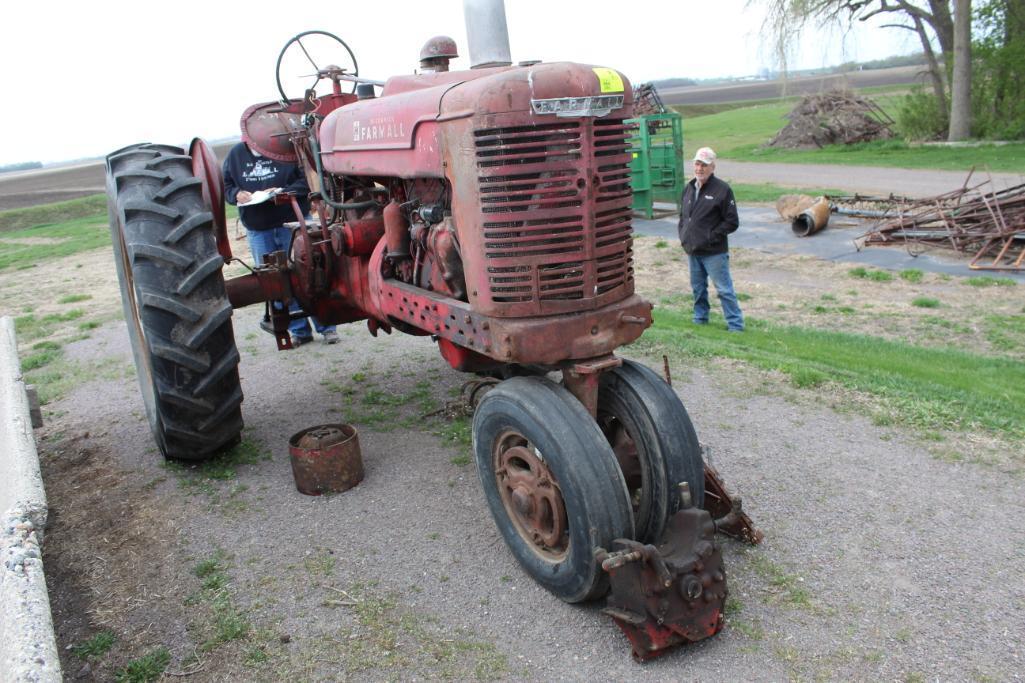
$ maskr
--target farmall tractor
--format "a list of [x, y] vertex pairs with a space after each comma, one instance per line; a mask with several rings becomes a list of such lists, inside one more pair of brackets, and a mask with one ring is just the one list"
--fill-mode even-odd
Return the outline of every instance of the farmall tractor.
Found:
[[613, 353], [652, 325], [652, 305], [634, 293], [629, 142], [633, 95], [628, 79], [613, 69], [570, 63], [512, 63], [480, 47], [472, 70], [447, 71], [455, 43], [435, 39], [425, 46], [421, 74], [394, 76], [382, 84], [360, 78], [348, 45], [324, 32], [309, 32], [290, 39], [281, 55], [315, 34], [332, 37], [351, 68], [309, 61], [317, 81], [330, 84], [330, 92], [285, 93], [278, 78], [281, 101], [249, 106], [242, 119], [243, 140], [266, 157], [302, 165], [312, 190], [314, 218], [304, 216], [294, 196], [280, 195], [273, 200], [295, 206], [292, 247], [250, 267], [248, 274], [225, 281], [221, 268], [233, 258], [227, 233], [219, 162], [206, 143], [196, 138], [189, 149], [150, 144], [129, 146], [107, 156], [107, 182], [114, 253], [146, 412], [157, 444], [166, 458], [197, 461], [209, 458], [240, 439], [242, 394], [231, 316], [234, 308], [265, 304], [279, 350], [290, 349], [288, 301], [326, 324], [365, 322], [370, 334], [398, 332], [430, 338], [454, 370], [502, 378], [478, 401], [473, 418], [473, 449], [485, 499], [511, 553], [535, 580], [567, 603], [594, 599], [612, 591], [605, 609], [630, 637], [637, 658], [654, 657], [672, 644], [706, 638], [722, 628], [726, 581], [714, 532], [724, 527], [752, 539], [736, 499], [731, 500], [712, 475], [706, 500], [706, 473], [697, 436], [685, 408], [661, 375]]

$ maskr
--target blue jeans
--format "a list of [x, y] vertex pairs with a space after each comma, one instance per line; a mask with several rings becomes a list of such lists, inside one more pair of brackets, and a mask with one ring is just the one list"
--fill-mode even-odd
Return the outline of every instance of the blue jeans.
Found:
[[708, 294], [708, 276], [712, 279], [722, 306], [728, 329], [738, 331], [744, 330], [743, 316], [734, 290], [729, 268], [729, 253], [724, 253], [715, 255], [701, 256], [689, 255], [690, 277], [694, 300], [693, 321], [700, 324], [708, 322], [710, 310]]
[[[279, 227], [265, 230], [247, 230], [248, 239], [255, 265], [262, 265], [264, 256], [275, 251], [289, 251], [291, 236], [291, 229], [286, 227]], [[292, 336], [307, 339], [313, 336], [309, 323], [305, 318], [290, 321], [289, 331]], [[335, 325], [323, 326], [314, 316], [312, 320], [317, 331], [322, 334], [326, 332], [335, 330]], [[296, 300], [292, 299], [289, 306], [290, 312], [300, 311], [300, 306]], [[275, 302], [275, 308], [279, 308], [281, 303]]]

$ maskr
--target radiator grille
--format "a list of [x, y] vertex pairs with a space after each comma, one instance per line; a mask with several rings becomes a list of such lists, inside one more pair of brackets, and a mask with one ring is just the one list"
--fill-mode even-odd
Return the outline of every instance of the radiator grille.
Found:
[[474, 131], [483, 242], [490, 301], [505, 315], [531, 315], [592, 308], [629, 295], [633, 291], [631, 199], [628, 138], [629, 130], [622, 119], [569, 121], [529, 126], [488, 127]]

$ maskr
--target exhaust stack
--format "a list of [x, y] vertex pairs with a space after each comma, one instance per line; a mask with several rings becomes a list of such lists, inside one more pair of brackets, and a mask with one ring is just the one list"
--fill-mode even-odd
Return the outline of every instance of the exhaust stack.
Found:
[[512, 65], [504, 4], [504, 0], [464, 0], [464, 15], [468, 41], [471, 69]]

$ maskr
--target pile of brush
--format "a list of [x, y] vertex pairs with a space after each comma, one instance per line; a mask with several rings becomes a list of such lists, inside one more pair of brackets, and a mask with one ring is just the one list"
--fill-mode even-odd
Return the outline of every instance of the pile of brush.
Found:
[[874, 102], [846, 91], [834, 90], [822, 94], [805, 96], [786, 117], [790, 122], [765, 146], [792, 149], [812, 149], [834, 144], [848, 144], [893, 138], [891, 127], [894, 121]]

